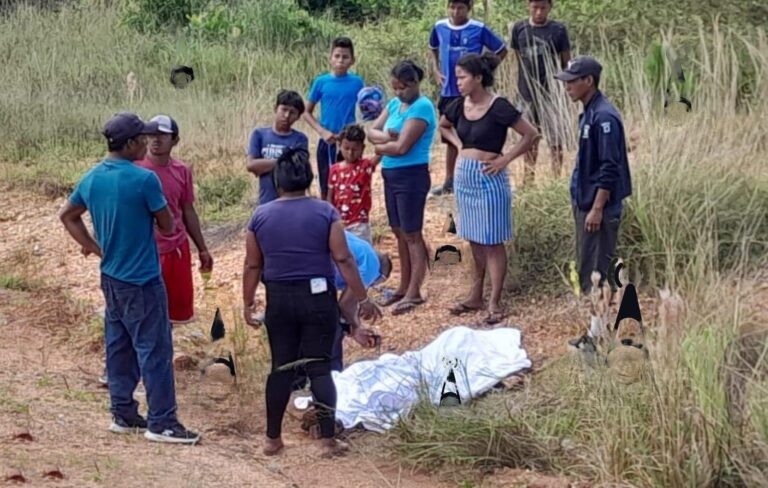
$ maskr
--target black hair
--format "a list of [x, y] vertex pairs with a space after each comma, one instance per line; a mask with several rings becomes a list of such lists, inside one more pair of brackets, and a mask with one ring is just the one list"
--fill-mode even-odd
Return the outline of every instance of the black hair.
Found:
[[111, 143], [108, 139], [107, 144], [109, 153], [110, 152], [118, 152], [124, 150], [128, 142], [127, 140], [115, 141], [111, 141]]
[[448, 4], [449, 6], [454, 3], [460, 3], [465, 4], [468, 8], [472, 8], [473, 0], [448, 0]]
[[351, 142], [355, 142], [364, 143], [366, 137], [364, 129], [360, 125], [356, 124], [349, 124], [343, 128], [339, 135], [339, 141], [343, 141], [346, 140]]
[[463, 56], [456, 65], [473, 76], [482, 76], [482, 87], [491, 87], [494, 83], [494, 71], [501, 62], [499, 57], [491, 53], [477, 54], [472, 53]]
[[296, 92], [291, 90], [281, 90], [278, 95], [276, 100], [275, 109], [280, 105], [289, 106], [297, 109], [300, 115], [304, 113], [305, 109], [305, 105], [302, 96]]
[[337, 48], [349, 49], [352, 57], [355, 57], [353, 41], [348, 37], [336, 37], [332, 42], [331, 47], [331, 51]]
[[307, 150], [303, 148], [290, 148], [285, 151], [277, 160], [274, 170], [273, 175], [276, 188], [289, 192], [305, 191], [310, 187], [314, 177], [309, 158], [309, 154]]
[[405, 60], [400, 62], [392, 69], [391, 74], [392, 77], [404, 83], [418, 83], [422, 81], [424, 77], [424, 70], [411, 60]]
[[553, 0], [528, 0], [528, 3], [531, 3], [535, 1], [545, 1], [551, 5], [553, 4]]
[[600, 75], [591, 75], [593, 78], [594, 83], [594, 87], [595, 89], [599, 89], [600, 77]]

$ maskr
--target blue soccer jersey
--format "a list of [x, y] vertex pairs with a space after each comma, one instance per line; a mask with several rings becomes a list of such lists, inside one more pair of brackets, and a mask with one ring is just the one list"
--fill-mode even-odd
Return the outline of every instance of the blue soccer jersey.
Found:
[[466, 54], [473, 53], [481, 54], [484, 48], [498, 54], [506, 48], [505, 42], [485, 24], [476, 20], [470, 20], [462, 26], [454, 26], [449, 19], [444, 19], [437, 22], [431, 32], [429, 43], [430, 48], [439, 52], [440, 64], [440, 69], [446, 80], [441, 92], [442, 97], [454, 97], [461, 96], [456, 83], [455, 68], [460, 58]]

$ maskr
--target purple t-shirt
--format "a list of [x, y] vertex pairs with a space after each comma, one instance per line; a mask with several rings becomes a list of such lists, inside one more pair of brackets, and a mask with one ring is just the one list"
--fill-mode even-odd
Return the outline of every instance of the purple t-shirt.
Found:
[[336, 209], [327, 202], [315, 198], [308, 197], [297, 199], [279, 199], [258, 207], [248, 225], [248, 229], [255, 234], [264, 258], [263, 282], [302, 280], [323, 277], [327, 278], [330, 285], [334, 283], [335, 270], [329, 245], [329, 240], [331, 225], [340, 218]]

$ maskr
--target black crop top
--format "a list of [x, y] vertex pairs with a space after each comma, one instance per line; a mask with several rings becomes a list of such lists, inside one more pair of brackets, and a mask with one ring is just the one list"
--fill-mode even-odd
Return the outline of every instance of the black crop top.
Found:
[[464, 97], [459, 97], [448, 104], [444, 112], [445, 117], [454, 125], [464, 148], [468, 149], [472, 148], [496, 154], [500, 154], [506, 141], [508, 128], [516, 123], [522, 115], [506, 98], [498, 97], [494, 100], [485, 115], [477, 120], [467, 120], [464, 116]]

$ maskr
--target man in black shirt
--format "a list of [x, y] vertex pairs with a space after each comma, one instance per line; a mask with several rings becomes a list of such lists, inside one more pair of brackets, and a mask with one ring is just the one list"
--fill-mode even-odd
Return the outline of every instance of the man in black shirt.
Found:
[[563, 71], [557, 74], [556, 78], [564, 82], [568, 96], [574, 101], [582, 103], [584, 110], [579, 119], [579, 143], [576, 163], [571, 182], [571, 197], [576, 227], [579, 278], [582, 291], [590, 292], [592, 271], [600, 271], [602, 286], [615, 251], [623, 207], [623, 200], [631, 195], [632, 188], [623, 121], [617, 108], [598, 90], [602, 68], [598, 61], [589, 56], [578, 56], [573, 59]]
[[[515, 23], [511, 30], [511, 45], [517, 55], [518, 63], [518, 89], [526, 117], [544, 134], [550, 147], [554, 176], [560, 176], [563, 162], [562, 148], [566, 124], [560, 101], [553, 99], [549, 86], [549, 81], [561, 68], [565, 67], [570, 59], [571, 46], [565, 24], [548, 19], [552, 6], [552, 0], [528, 0], [529, 18]], [[525, 182], [529, 184], [534, 178], [536, 161], [538, 154], [538, 143], [525, 156]]]

